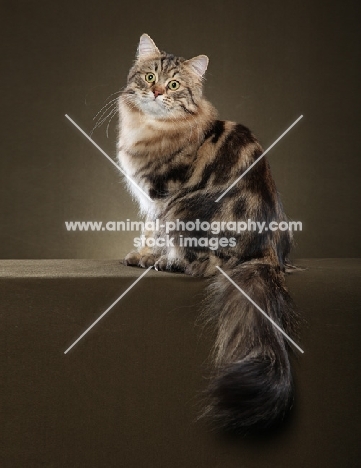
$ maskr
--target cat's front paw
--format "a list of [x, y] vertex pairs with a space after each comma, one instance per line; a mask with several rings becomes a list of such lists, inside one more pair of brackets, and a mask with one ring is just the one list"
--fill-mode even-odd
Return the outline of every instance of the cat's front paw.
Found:
[[164, 271], [180, 273], [184, 273], [186, 266], [186, 265], [185, 261], [179, 259], [175, 259], [171, 261], [169, 261], [167, 256], [163, 254], [156, 262], [154, 266], [154, 268], [158, 271]]
[[124, 265], [129, 266], [139, 266], [140, 256], [139, 252], [135, 251], [131, 251], [133, 252], [128, 253], [124, 259], [123, 262]]
[[143, 255], [137, 251], [133, 251], [128, 254], [127, 255], [123, 261], [123, 264], [127, 266], [136, 266], [144, 268], [147, 268], [154, 265], [156, 261], [156, 257], [152, 254], [147, 254]]
[[147, 268], [155, 265], [157, 259], [156, 258], [153, 254], [145, 254], [147, 255], [142, 255], [139, 262], [139, 266], [140, 266], [143, 268]]

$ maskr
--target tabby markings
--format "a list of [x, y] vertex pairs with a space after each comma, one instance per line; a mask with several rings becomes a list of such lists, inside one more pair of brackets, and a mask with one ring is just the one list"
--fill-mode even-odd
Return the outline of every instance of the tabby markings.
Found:
[[270, 321], [285, 337], [288, 340], [302, 353], [304, 353], [304, 351], [278, 326], [278, 324], [271, 319], [244, 291], [218, 266], [215, 267], [235, 286], [252, 304]]
[[221, 195], [217, 198], [215, 202], [218, 203], [241, 179], [268, 153], [286, 134], [302, 119], [303, 115], [302, 115], [291, 125], [290, 125], [284, 133], [266, 150], [240, 175]]

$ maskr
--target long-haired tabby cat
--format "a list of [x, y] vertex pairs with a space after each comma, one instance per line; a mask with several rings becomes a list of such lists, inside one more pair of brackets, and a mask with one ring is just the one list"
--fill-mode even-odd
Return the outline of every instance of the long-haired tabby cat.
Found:
[[[267, 161], [263, 158], [217, 203], [217, 199], [262, 153], [262, 148], [252, 133], [244, 126], [233, 122], [217, 120], [215, 108], [202, 96], [202, 81], [208, 65], [208, 59], [204, 54], [188, 60], [160, 51], [149, 36], [144, 34], [140, 39], [136, 60], [129, 73], [127, 85], [119, 98], [120, 126], [118, 158], [123, 169], [154, 202], [149, 201], [133, 184], [128, 184], [130, 190], [139, 202], [141, 211], [148, 221], [160, 220], [160, 229], [156, 232], [146, 232], [145, 236], [157, 239], [166, 237], [162, 224], [174, 221], [227, 222], [231, 221], [280, 222], [286, 219]], [[177, 271], [196, 276], [214, 277], [209, 285], [207, 315], [217, 323], [217, 335], [215, 347], [215, 371], [209, 389], [210, 403], [206, 412], [222, 427], [240, 433], [269, 427], [281, 420], [292, 405], [292, 381], [287, 344], [283, 336], [218, 270], [217, 265], [235, 282], [288, 334], [294, 334], [296, 318], [284, 281], [284, 274], [291, 243], [290, 231], [265, 230], [261, 233], [250, 230], [239, 234], [225, 230], [218, 235], [227, 239], [217, 250], [195, 243], [190, 247], [181, 246], [181, 239], [191, 235], [181, 229], [171, 233], [175, 244], [163, 247], [142, 247], [128, 254], [123, 262], [127, 265], [144, 267], [154, 266], [158, 270]], [[191, 237], [212, 237], [212, 232], [192, 231]]]

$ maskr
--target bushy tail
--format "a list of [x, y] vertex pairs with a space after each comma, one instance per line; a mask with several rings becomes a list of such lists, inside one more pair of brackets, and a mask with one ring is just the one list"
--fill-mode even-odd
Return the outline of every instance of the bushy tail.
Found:
[[[292, 379], [285, 338], [269, 320], [265, 317], [221, 273], [211, 286], [208, 304], [213, 318], [217, 320], [217, 337], [215, 347], [216, 370], [209, 389], [211, 402], [208, 411], [219, 427], [238, 433], [246, 433], [254, 430], [265, 429], [282, 420], [292, 405], [293, 396]], [[284, 284], [283, 274], [278, 267], [257, 263], [244, 263], [224, 272], [253, 299], [256, 304], [288, 334], [293, 334], [296, 326], [296, 315], [293, 309], [291, 300]]]

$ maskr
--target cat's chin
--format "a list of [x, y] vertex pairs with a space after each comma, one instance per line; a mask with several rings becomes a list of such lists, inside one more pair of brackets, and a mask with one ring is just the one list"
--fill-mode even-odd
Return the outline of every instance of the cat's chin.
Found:
[[141, 111], [145, 114], [152, 116], [156, 118], [158, 117], [161, 118], [170, 117], [170, 113], [168, 109], [160, 102], [155, 100], [148, 100], [146, 101], [142, 101], [139, 103], [139, 107]]

